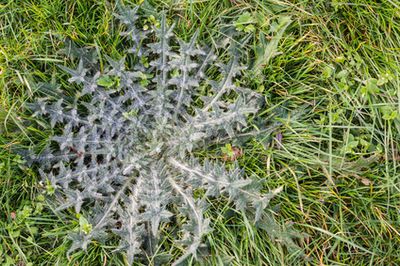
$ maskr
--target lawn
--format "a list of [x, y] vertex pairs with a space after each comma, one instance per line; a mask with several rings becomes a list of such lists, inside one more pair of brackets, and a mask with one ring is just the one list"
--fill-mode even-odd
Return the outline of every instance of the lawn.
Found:
[[[275, 127], [271, 130], [247, 139], [239, 144], [242, 154], [235, 159], [248, 176], [259, 178], [267, 190], [282, 186], [283, 190], [271, 202], [269, 223], [260, 229], [242, 213], [234, 211], [227, 200], [212, 199], [206, 214], [214, 228], [205, 238], [200, 262], [190, 259], [184, 263], [191, 265], [400, 265], [400, 4], [397, 0], [379, 1], [368, 0], [334, 1], [308, 0], [294, 1], [260, 0], [177, 0], [155, 1], [149, 0], [146, 25], [158, 24], [163, 10], [169, 23], [176, 22], [174, 34], [186, 41], [199, 29], [199, 41], [213, 47], [229, 27], [248, 37], [246, 43], [234, 38], [248, 58], [250, 71], [244, 70], [240, 83], [262, 95], [266, 102], [260, 115], [252, 119]], [[57, 81], [63, 90], [73, 93], [74, 89], [67, 84], [68, 75], [57, 65], [71, 66], [75, 64], [61, 52], [67, 38], [82, 47], [95, 47], [99, 54], [121, 58], [126, 40], [119, 35], [123, 29], [114, 17], [115, 1], [95, 0], [0, 0], [0, 250], [0, 265], [126, 265], [127, 259], [123, 254], [116, 253], [114, 244], [94, 241], [87, 249], [66, 255], [71, 243], [68, 235], [80, 228], [79, 216], [72, 210], [56, 212], [35, 166], [28, 166], [21, 150], [40, 149], [53, 132], [37, 126], [26, 106], [40, 97], [38, 83]], [[223, 161], [227, 146], [217, 146], [197, 152], [200, 157]], [[173, 262], [183, 251], [167, 241], [158, 256], [169, 254], [166, 264]], [[149, 257], [142, 265], [157, 264], [155, 258]], [[140, 1], [122, 1], [129, 6]]]

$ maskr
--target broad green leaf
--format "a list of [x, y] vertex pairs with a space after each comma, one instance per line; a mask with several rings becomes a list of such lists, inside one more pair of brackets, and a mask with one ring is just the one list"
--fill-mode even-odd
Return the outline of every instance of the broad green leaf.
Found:
[[106, 75], [101, 77], [97, 80], [97, 84], [100, 86], [102, 86], [108, 88], [109, 88], [116, 84], [115, 83], [116, 81], [112, 78], [110, 76], [106, 76]]

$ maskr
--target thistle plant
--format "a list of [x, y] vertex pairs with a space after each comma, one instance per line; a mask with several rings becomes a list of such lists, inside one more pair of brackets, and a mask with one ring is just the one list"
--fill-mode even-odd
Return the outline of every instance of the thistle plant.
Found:
[[[31, 106], [35, 116], [43, 117], [56, 132], [45, 150], [34, 157], [42, 177], [52, 192], [57, 210], [72, 209], [81, 215], [81, 231], [71, 234], [72, 243], [69, 253], [86, 248], [93, 240], [104, 241], [117, 238], [120, 244], [116, 251], [125, 253], [129, 264], [139, 261], [158, 250], [164, 237], [162, 227], [170, 223], [178, 227], [176, 244], [182, 248], [182, 254], [174, 263], [179, 264], [192, 256], [197, 257], [205, 235], [212, 230], [210, 219], [206, 218], [207, 199], [223, 197], [231, 202], [233, 207], [249, 216], [255, 222], [261, 220], [271, 199], [281, 188], [265, 193], [261, 182], [245, 176], [243, 171], [235, 163], [228, 167], [219, 161], [196, 158], [194, 151], [207, 149], [212, 143], [232, 140], [246, 129], [248, 116], [256, 114], [260, 105], [259, 96], [250, 90], [240, 87], [236, 81], [244, 69], [241, 65], [239, 55], [234, 49], [229, 49], [229, 55], [222, 58], [215, 49], [199, 46], [196, 32], [187, 43], [174, 37], [173, 26], [168, 26], [164, 15], [157, 27], [144, 31], [138, 24], [138, 6], [130, 11], [124, 7], [115, 15], [127, 30], [122, 33], [132, 45], [127, 51], [126, 56], [119, 59], [104, 56], [108, 63], [101, 70], [96, 59], [88, 49], [72, 47], [69, 53], [79, 58], [77, 69], [59, 66], [70, 75], [69, 82], [80, 88], [73, 97], [57, 94], [40, 99]], [[208, 74], [211, 68], [217, 79], [212, 79]]]

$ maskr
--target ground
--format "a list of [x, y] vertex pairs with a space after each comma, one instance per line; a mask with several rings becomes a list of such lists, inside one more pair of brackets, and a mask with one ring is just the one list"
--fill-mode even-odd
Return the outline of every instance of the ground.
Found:
[[[168, 20], [177, 22], [175, 33], [183, 39], [188, 39], [199, 28], [201, 41], [212, 45], [228, 25], [250, 35], [250, 41], [244, 47], [258, 75], [243, 76], [243, 84], [264, 95], [266, 103], [260, 119], [267, 123], [279, 121], [280, 125], [271, 134], [248, 140], [240, 148], [242, 154], [236, 158], [247, 174], [260, 178], [267, 188], [285, 187], [272, 203], [271, 228], [258, 229], [240, 213], [233, 213], [226, 202], [214, 201], [208, 213], [215, 230], [207, 236], [204, 265], [213, 265], [395, 265], [400, 264], [400, 195], [399, 190], [400, 76], [400, 4], [397, 0], [379, 1], [366, 0], [336, 1], [306, 0], [299, 1], [217, 0], [191, 1], [182, 0], [168, 1], [150, 1], [157, 11], [166, 10]], [[67, 76], [56, 64], [69, 64], [60, 51], [67, 37], [80, 45], [96, 47], [103, 54], [121, 56], [123, 40], [119, 35], [120, 27], [113, 16], [115, 1], [91, 0], [0, 0], [0, 147], [0, 264], [5, 265], [124, 265], [124, 257], [112, 254], [113, 247], [94, 242], [86, 252], [80, 252], [68, 258], [64, 255], [69, 248], [68, 233], [79, 227], [79, 220], [71, 211], [69, 221], [54, 214], [43, 193], [43, 186], [34, 168], [28, 168], [17, 150], [40, 144], [52, 132], [43, 132], [31, 125], [24, 103], [33, 101], [37, 96], [35, 84], [40, 81], [66, 80]], [[202, 156], [223, 159], [224, 150], [216, 146], [215, 150], [201, 151]], [[148, 24], [156, 22], [150, 16]]]

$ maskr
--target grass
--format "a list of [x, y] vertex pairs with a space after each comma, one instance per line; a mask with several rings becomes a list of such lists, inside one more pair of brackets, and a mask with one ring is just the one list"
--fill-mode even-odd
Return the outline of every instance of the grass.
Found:
[[[263, 39], [259, 33], [263, 31], [268, 42], [274, 39], [270, 29], [284, 16], [290, 16], [292, 21], [279, 40], [275, 56], [264, 65], [258, 66], [263, 78], [246, 76], [243, 83], [264, 95], [267, 103], [261, 121], [280, 121], [280, 126], [272, 134], [249, 140], [241, 146], [245, 154], [238, 160], [246, 172], [264, 180], [268, 189], [284, 185], [284, 191], [273, 201], [275, 214], [271, 215], [271, 226], [261, 231], [239, 213], [234, 213], [225, 202], [213, 201], [208, 214], [215, 229], [207, 238], [208, 247], [205, 251], [205, 265], [400, 265], [400, 189], [399, 185], [400, 81], [400, 4], [396, 1], [353, 0], [349, 1], [334, 0], [330, 2], [315, 0], [289, 1], [233, 0], [183, 1], [151, 1], [157, 10], [166, 10], [169, 19], [177, 21], [176, 34], [186, 40], [199, 28], [202, 41], [212, 43], [221, 35], [228, 24], [234, 24], [244, 12], [250, 12], [255, 30], [250, 30], [251, 40], [242, 48], [254, 57], [255, 49], [263, 46]], [[65, 76], [56, 65], [67, 61], [59, 52], [66, 36], [81, 45], [98, 47], [101, 53], [118, 56], [123, 42], [118, 33], [120, 29], [111, 15], [115, 5], [107, 1], [11, 0], [0, 2], [0, 182], [0, 264], [5, 265], [124, 265], [124, 258], [112, 253], [113, 247], [97, 243], [92, 244], [87, 252], [79, 252], [68, 258], [64, 255], [69, 246], [67, 235], [80, 225], [72, 212], [65, 217], [57, 217], [43, 198], [42, 187], [35, 171], [26, 167], [21, 158], [14, 152], [17, 147], [40, 145], [51, 132], [40, 132], [31, 126], [23, 108], [24, 102], [35, 100], [35, 81], [65, 80]], [[178, 254], [180, 249], [167, 243], [165, 253]], [[219, 156], [219, 150], [204, 152], [203, 156]]]

